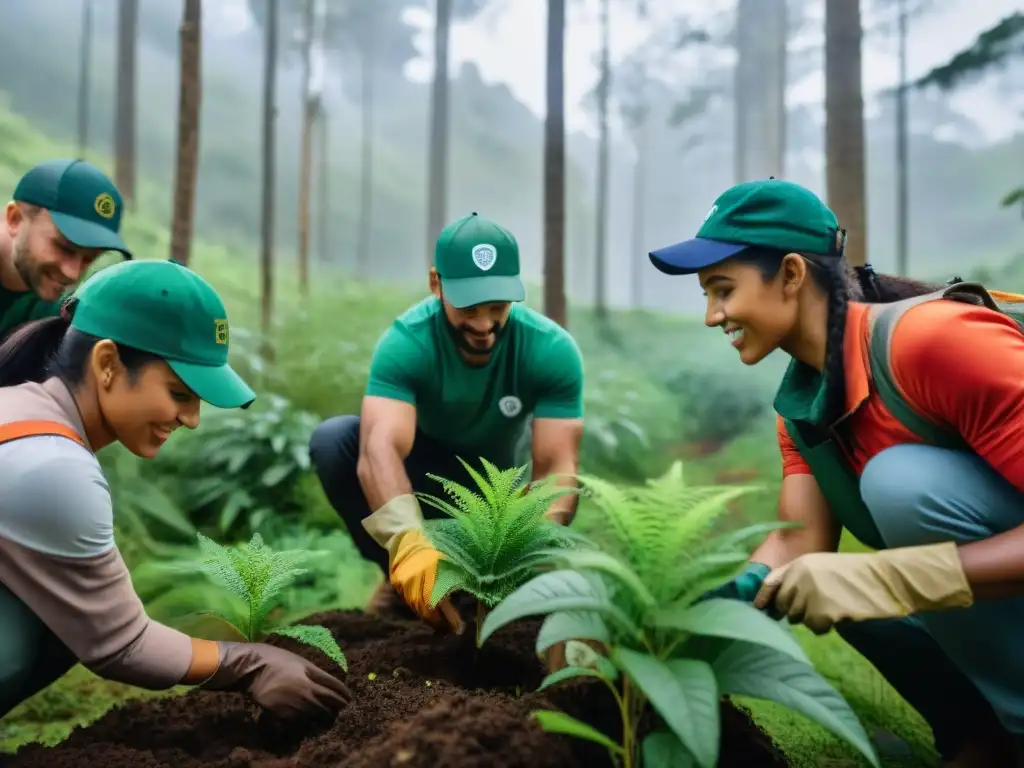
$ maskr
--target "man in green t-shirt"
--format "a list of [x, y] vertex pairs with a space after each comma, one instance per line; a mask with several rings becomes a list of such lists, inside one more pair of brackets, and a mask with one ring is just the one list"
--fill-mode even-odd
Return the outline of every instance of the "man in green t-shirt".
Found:
[[113, 182], [95, 166], [80, 160], [51, 160], [36, 165], [23, 176], [5, 210], [5, 227], [0, 230], [0, 337], [6, 336], [13, 328], [27, 321], [59, 314], [61, 299], [87, 272], [97, 257], [107, 250], [120, 251], [127, 259], [133, 257], [119, 235], [123, 206], [122, 197]]
[[[458, 628], [459, 619], [446, 599], [435, 611], [429, 602], [439, 556], [422, 532], [423, 515], [437, 516], [433, 508], [421, 508], [413, 492], [441, 492], [429, 473], [475, 487], [457, 457], [479, 467], [480, 456], [505, 469], [519, 464], [516, 448], [532, 426], [532, 480], [576, 471], [583, 426], [583, 366], [579, 348], [567, 331], [541, 314], [520, 304], [525, 298], [517, 241], [505, 228], [474, 213], [448, 225], [436, 241], [435, 266], [430, 269], [431, 296], [404, 312], [381, 337], [373, 354], [361, 415], [336, 416], [320, 424], [310, 440], [311, 458], [329, 500], [345, 522], [362, 556], [377, 563], [390, 575], [366, 610], [382, 610], [397, 597], [434, 626]], [[575, 514], [575, 494], [559, 499], [547, 513], [551, 519], [567, 525]]]

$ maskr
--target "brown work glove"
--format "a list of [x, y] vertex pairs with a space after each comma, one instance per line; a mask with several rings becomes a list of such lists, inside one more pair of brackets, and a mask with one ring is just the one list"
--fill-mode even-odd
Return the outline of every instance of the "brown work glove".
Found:
[[351, 701], [353, 695], [342, 682], [294, 653], [263, 643], [220, 642], [221, 658], [217, 672], [199, 687], [210, 690], [246, 692], [263, 708], [281, 717], [290, 718], [304, 715], [333, 714]]

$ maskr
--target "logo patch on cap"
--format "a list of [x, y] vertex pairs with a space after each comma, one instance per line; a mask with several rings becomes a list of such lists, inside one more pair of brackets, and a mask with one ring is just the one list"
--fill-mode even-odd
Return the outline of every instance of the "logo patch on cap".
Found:
[[102, 193], [94, 200], [94, 208], [97, 213], [104, 218], [109, 219], [113, 218], [116, 212], [116, 205], [114, 200], [110, 194], [106, 193]]
[[217, 344], [228, 344], [229, 340], [229, 334], [228, 321], [225, 319], [215, 320], [215, 336]]
[[493, 245], [487, 244], [479, 244], [473, 247], [471, 253], [474, 264], [481, 270], [486, 271], [493, 267], [496, 261], [497, 253], [496, 249]]

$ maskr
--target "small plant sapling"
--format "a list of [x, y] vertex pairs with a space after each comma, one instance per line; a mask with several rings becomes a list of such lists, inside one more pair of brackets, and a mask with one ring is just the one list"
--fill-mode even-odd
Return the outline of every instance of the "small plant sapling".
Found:
[[[712, 535], [709, 526], [724, 513], [726, 501], [753, 489], [732, 487], [686, 488], [678, 463], [667, 475], [645, 486], [618, 488], [593, 479], [584, 481], [585, 491], [603, 514], [600, 529], [611, 533], [620, 545], [612, 551], [583, 548], [552, 553], [551, 567], [516, 590], [489, 613], [480, 634], [482, 642], [507, 623], [529, 616], [546, 615], [535, 644], [538, 655], [557, 643], [565, 643], [568, 666], [545, 677], [541, 690], [571, 678], [589, 677], [602, 681], [614, 698], [621, 714], [623, 738], [621, 744], [563, 712], [543, 710], [532, 713], [545, 729], [601, 743], [621, 768], [715, 768], [720, 748], [720, 696], [732, 694], [777, 702], [814, 720], [855, 747], [876, 767], [880, 764], [863, 727], [843, 697], [819, 675], [789, 630], [751, 605], [737, 600], [701, 599], [707, 589], [722, 583], [746, 563], [752, 543], [783, 523], [753, 526], [734, 532]], [[639, 725], [648, 705], [657, 716], [658, 726], [640, 741]], [[593, 641], [607, 651], [607, 656], [581, 641]]]
[[240, 601], [239, 610], [232, 615], [219, 614], [215, 617], [246, 642], [259, 642], [274, 634], [290, 637], [302, 643], [318, 649], [347, 672], [348, 667], [346, 658], [329, 630], [322, 626], [298, 624], [274, 626], [266, 619], [283, 589], [296, 577], [307, 571], [297, 566], [309, 557], [309, 553], [301, 550], [274, 551], [265, 545], [260, 534], [256, 532], [249, 543], [235, 548], [224, 547], [202, 534], [198, 534], [201, 556], [199, 563], [204, 574]]
[[579, 491], [576, 487], [558, 484], [559, 478], [549, 477], [525, 487], [522, 482], [527, 466], [501, 470], [485, 459], [481, 460], [486, 478], [460, 458], [461, 462], [479, 489], [475, 491], [451, 480], [431, 475], [451, 498], [450, 502], [428, 494], [417, 494], [421, 500], [447, 514], [447, 518], [426, 521], [426, 533], [443, 558], [439, 564], [431, 601], [434, 607], [454, 591], [465, 591], [477, 599], [477, 638], [486, 612], [527, 581], [549, 556], [579, 540], [578, 536], [564, 527], [547, 519], [544, 514], [555, 500]]

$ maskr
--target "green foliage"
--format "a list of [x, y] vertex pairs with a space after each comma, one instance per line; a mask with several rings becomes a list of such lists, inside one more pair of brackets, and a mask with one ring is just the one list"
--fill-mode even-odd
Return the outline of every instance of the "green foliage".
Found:
[[202, 430], [182, 435], [167, 445], [160, 458], [168, 469], [182, 480], [176, 489], [182, 506], [201, 527], [211, 526], [223, 537], [239, 532], [250, 533], [261, 528], [268, 520], [296, 515], [295, 486], [310, 467], [308, 440], [318, 421], [315, 415], [294, 408], [286, 398], [262, 392], [252, 407], [246, 410], [219, 410], [203, 415]]
[[261, 535], [256, 533], [248, 544], [237, 548], [226, 548], [199, 533], [198, 538], [203, 557], [200, 561], [204, 574], [240, 601], [243, 609], [240, 614], [220, 616], [222, 620], [231, 625], [246, 642], [257, 642], [272, 634], [282, 634], [319, 649], [347, 672], [347, 660], [327, 628], [303, 625], [271, 627], [267, 621], [268, 614], [275, 604], [275, 600], [286, 585], [306, 570], [297, 566], [308, 558], [308, 553], [297, 550], [273, 551], [264, 544]]
[[[640, 489], [619, 489], [589, 478], [584, 485], [599, 496], [619, 557], [607, 550], [580, 548], [551, 554], [550, 570], [531, 579], [494, 608], [486, 618], [479, 638], [482, 642], [507, 623], [532, 615], [547, 616], [535, 642], [538, 655], [560, 642], [593, 641], [608, 653], [575, 649], [567, 667], [546, 677], [541, 689], [569, 679], [585, 677], [600, 680], [614, 696], [622, 716], [624, 741], [610, 746], [607, 737], [562, 713], [536, 712], [542, 725], [605, 745], [614, 760], [625, 768], [683, 766], [711, 768], [717, 764], [720, 744], [719, 698], [728, 693], [777, 702], [815, 721], [854, 746], [875, 766], [880, 765], [863, 727], [842, 696], [817, 673], [791, 632], [746, 602], [720, 599], [700, 600], [707, 587], [722, 583], [748, 558], [753, 540], [783, 523], [755, 526], [716, 536], [702, 544], [712, 522], [722, 515], [727, 499], [750, 489], [685, 488], [679, 464], [665, 476]], [[659, 727], [639, 741], [638, 727], [648, 706], [658, 715]]]
[[679, 397], [679, 406], [686, 439], [712, 441], [718, 444], [723, 444], [739, 436], [766, 413], [767, 403], [750, 381], [724, 377], [720, 373], [697, 371], [683, 371], [670, 378], [666, 383], [668, 390]]
[[554, 501], [578, 490], [558, 483], [560, 478], [548, 477], [525, 488], [522, 483], [527, 466], [501, 470], [485, 459], [481, 459], [486, 478], [460, 458], [461, 462], [478, 488], [477, 492], [449, 479], [429, 475], [441, 483], [452, 503], [429, 494], [417, 494], [421, 500], [447, 514], [450, 518], [426, 521], [426, 532], [432, 543], [445, 557], [439, 565], [432, 597], [435, 606], [454, 590], [464, 591], [476, 597], [484, 607], [491, 608], [524, 583], [552, 549], [568, 546], [575, 538], [568, 529], [547, 519], [545, 513]]

